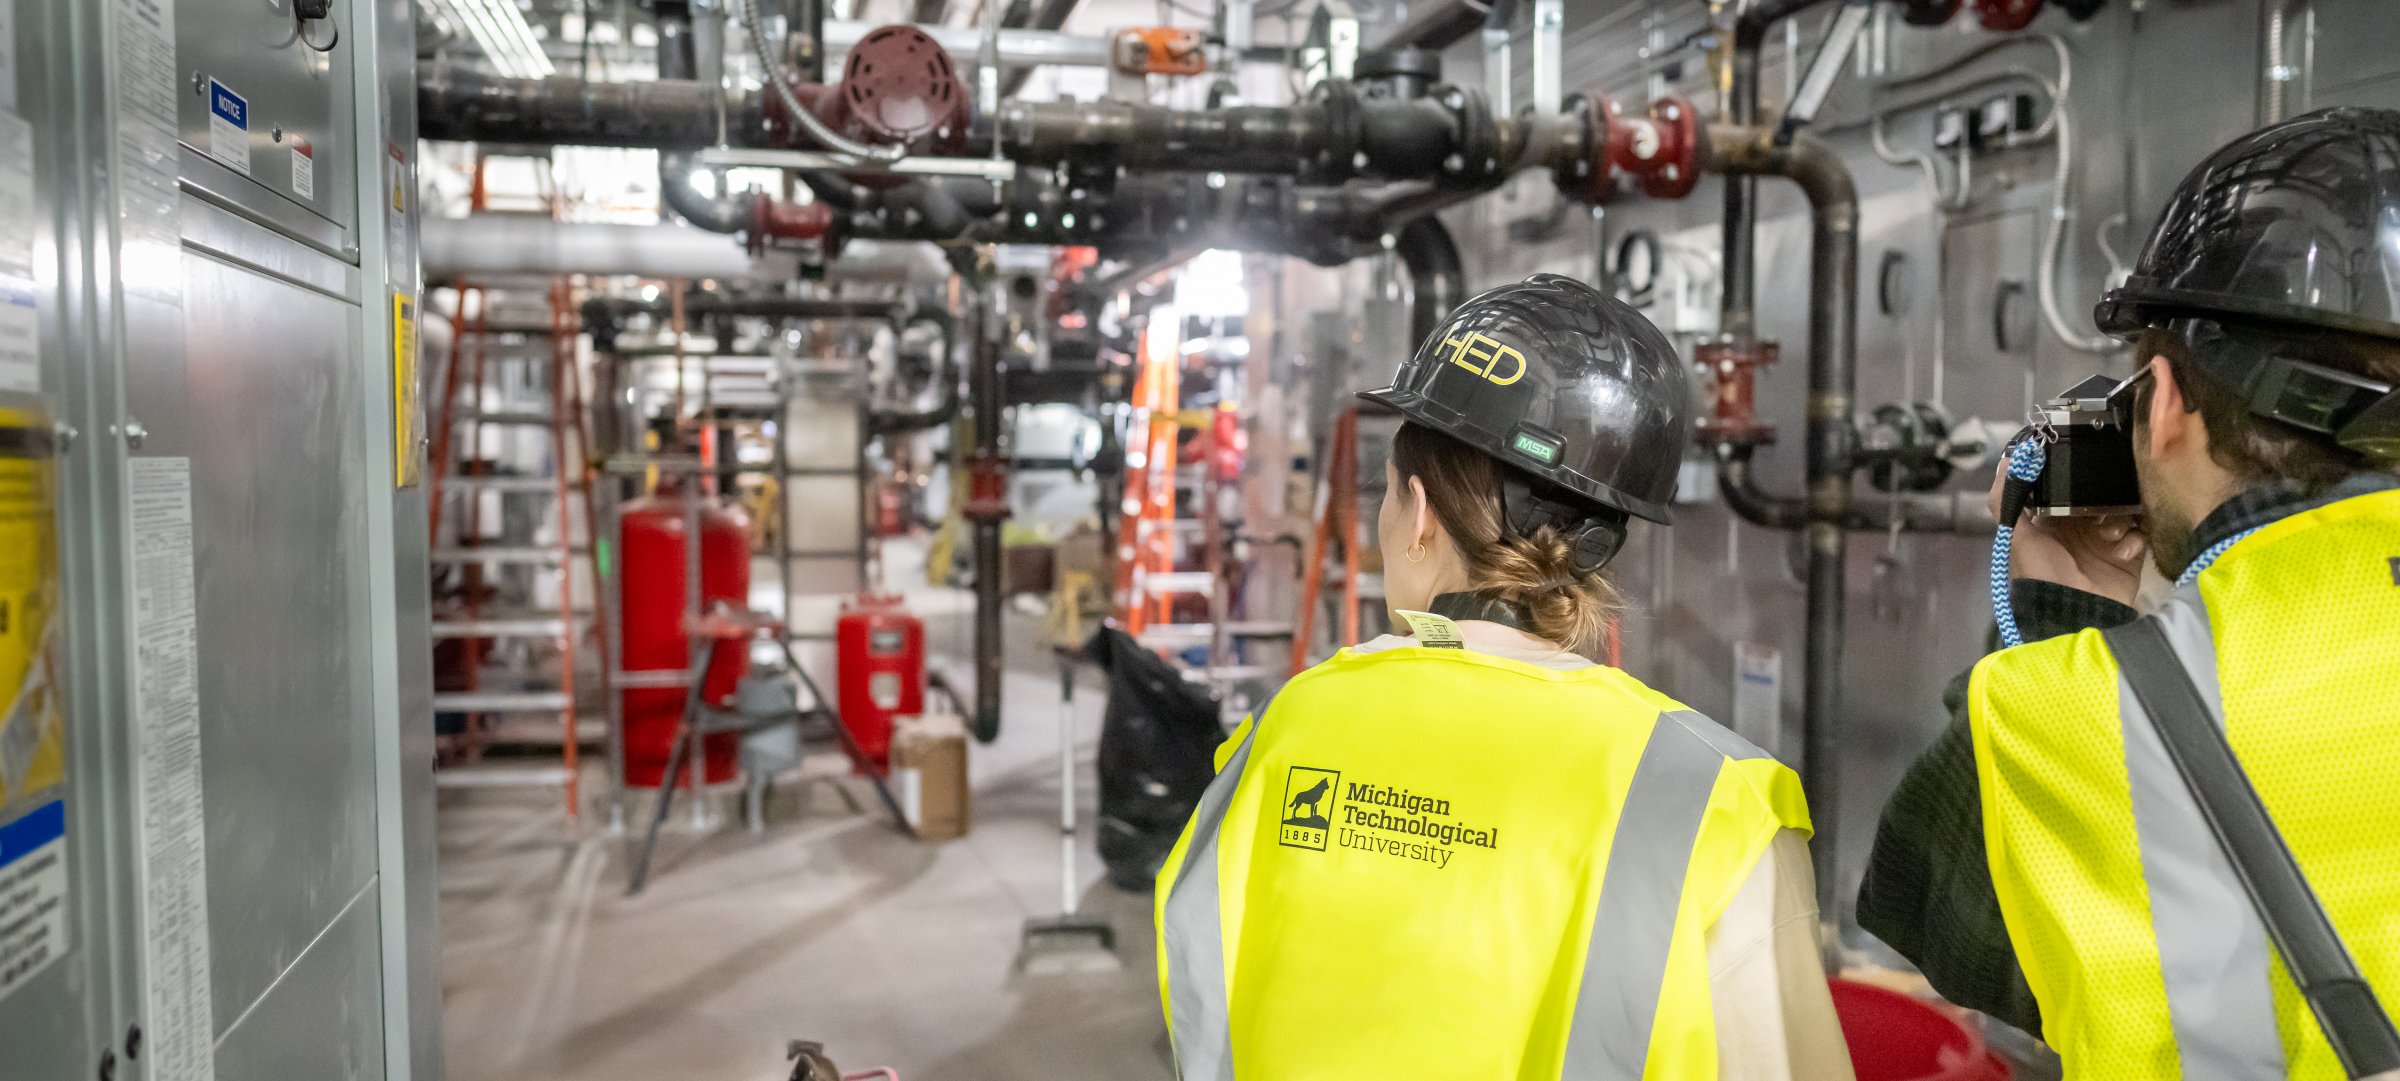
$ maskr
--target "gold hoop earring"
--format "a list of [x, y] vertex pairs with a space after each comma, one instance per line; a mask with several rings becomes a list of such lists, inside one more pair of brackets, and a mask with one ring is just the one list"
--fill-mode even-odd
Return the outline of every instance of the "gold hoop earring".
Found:
[[1425, 546], [1421, 542], [1412, 545], [1404, 554], [1410, 563], [1421, 563], [1427, 554]]

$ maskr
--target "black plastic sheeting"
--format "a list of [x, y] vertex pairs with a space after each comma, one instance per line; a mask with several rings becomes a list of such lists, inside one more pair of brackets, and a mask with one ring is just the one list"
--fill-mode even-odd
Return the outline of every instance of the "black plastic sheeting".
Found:
[[1112, 884], [1130, 891], [1147, 891], [1214, 774], [1214, 752], [1223, 739], [1218, 703], [1206, 690], [1183, 679], [1178, 670], [1120, 630], [1105, 627], [1084, 646], [1084, 656], [1107, 673], [1110, 689], [1098, 751], [1099, 799], [1098, 850]]

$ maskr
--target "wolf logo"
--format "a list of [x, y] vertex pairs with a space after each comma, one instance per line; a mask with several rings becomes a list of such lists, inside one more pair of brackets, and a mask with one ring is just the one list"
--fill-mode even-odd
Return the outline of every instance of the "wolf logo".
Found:
[[[1290, 813], [1285, 822], [1322, 828], [1328, 823], [1318, 809], [1318, 805], [1329, 790], [1331, 783], [1330, 778], [1320, 778], [1314, 786], [1303, 791], [1293, 798], [1286, 810]], [[1304, 815], [1299, 809], [1303, 807], [1307, 808]]]

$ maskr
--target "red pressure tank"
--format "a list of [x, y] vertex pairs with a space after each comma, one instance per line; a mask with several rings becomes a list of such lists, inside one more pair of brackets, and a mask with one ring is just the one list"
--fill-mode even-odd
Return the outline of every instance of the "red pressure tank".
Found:
[[[668, 491], [627, 503], [622, 510], [619, 553], [624, 671], [630, 673], [683, 670], [689, 662], [691, 646], [687, 633], [686, 533], [690, 508], [685, 495]], [[630, 687], [622, 690], [624, 785], [634, 788], [659, 788], [670, 756], [686, 693], [684, 687]], [[745, 516], [706, 500], [697, 510], [701, 543], [701, 589], [704, 609], [721, 601], [740, 608], [748, 603], [750, 540]], [[731, 642], [712, 653], [702, 682], [705, 703], [727, 706], [748, 663], [744, 644]], [[710, 785], [731, 782], [738, 771], [738, 734], [715, 733], [703, 738], [704, 781]], [[689, 765], [676, 784], [688, 787]]]
[[895, 596], [862, 595], [845, 603], [835, 625], [837, 705], [844, 724], [879, 774], [887, 770], [895, 718], [922, 713], [925, 682], [924, 632], [922, 622]]

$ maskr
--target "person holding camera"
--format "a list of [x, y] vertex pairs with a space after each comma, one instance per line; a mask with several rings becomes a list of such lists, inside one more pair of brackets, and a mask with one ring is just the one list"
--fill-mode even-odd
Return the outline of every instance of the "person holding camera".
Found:
[[[2104, 400], [2129, 433], [2139, 517], [2018, 516], [2057, 430], [2040, 424], [2004, 469], [1994, 497], [2015, 537], [2000, 626], [2026, 642], [1985, 656], [1945, 696], [1956, 720], [1907, 774], [1885, 812], [1858, 902], [1858, 923], [1912, 960], [1943, 995], [2046, 1039], [2073, 1078], [2358, 1077], [2400, 1065], [2383, 1000], [2400, 1006], [2400, 398], [2400, 112], [2346, 108], [2315, 112], [2242, 137], [2200, 163], [2173, 194], [2130, 280], [2100, 302], [2101, 329], [2136, 345], [2135, 372]], [[2175, 587], [2145, 615], [2134, 608], [2144, 557]]]

